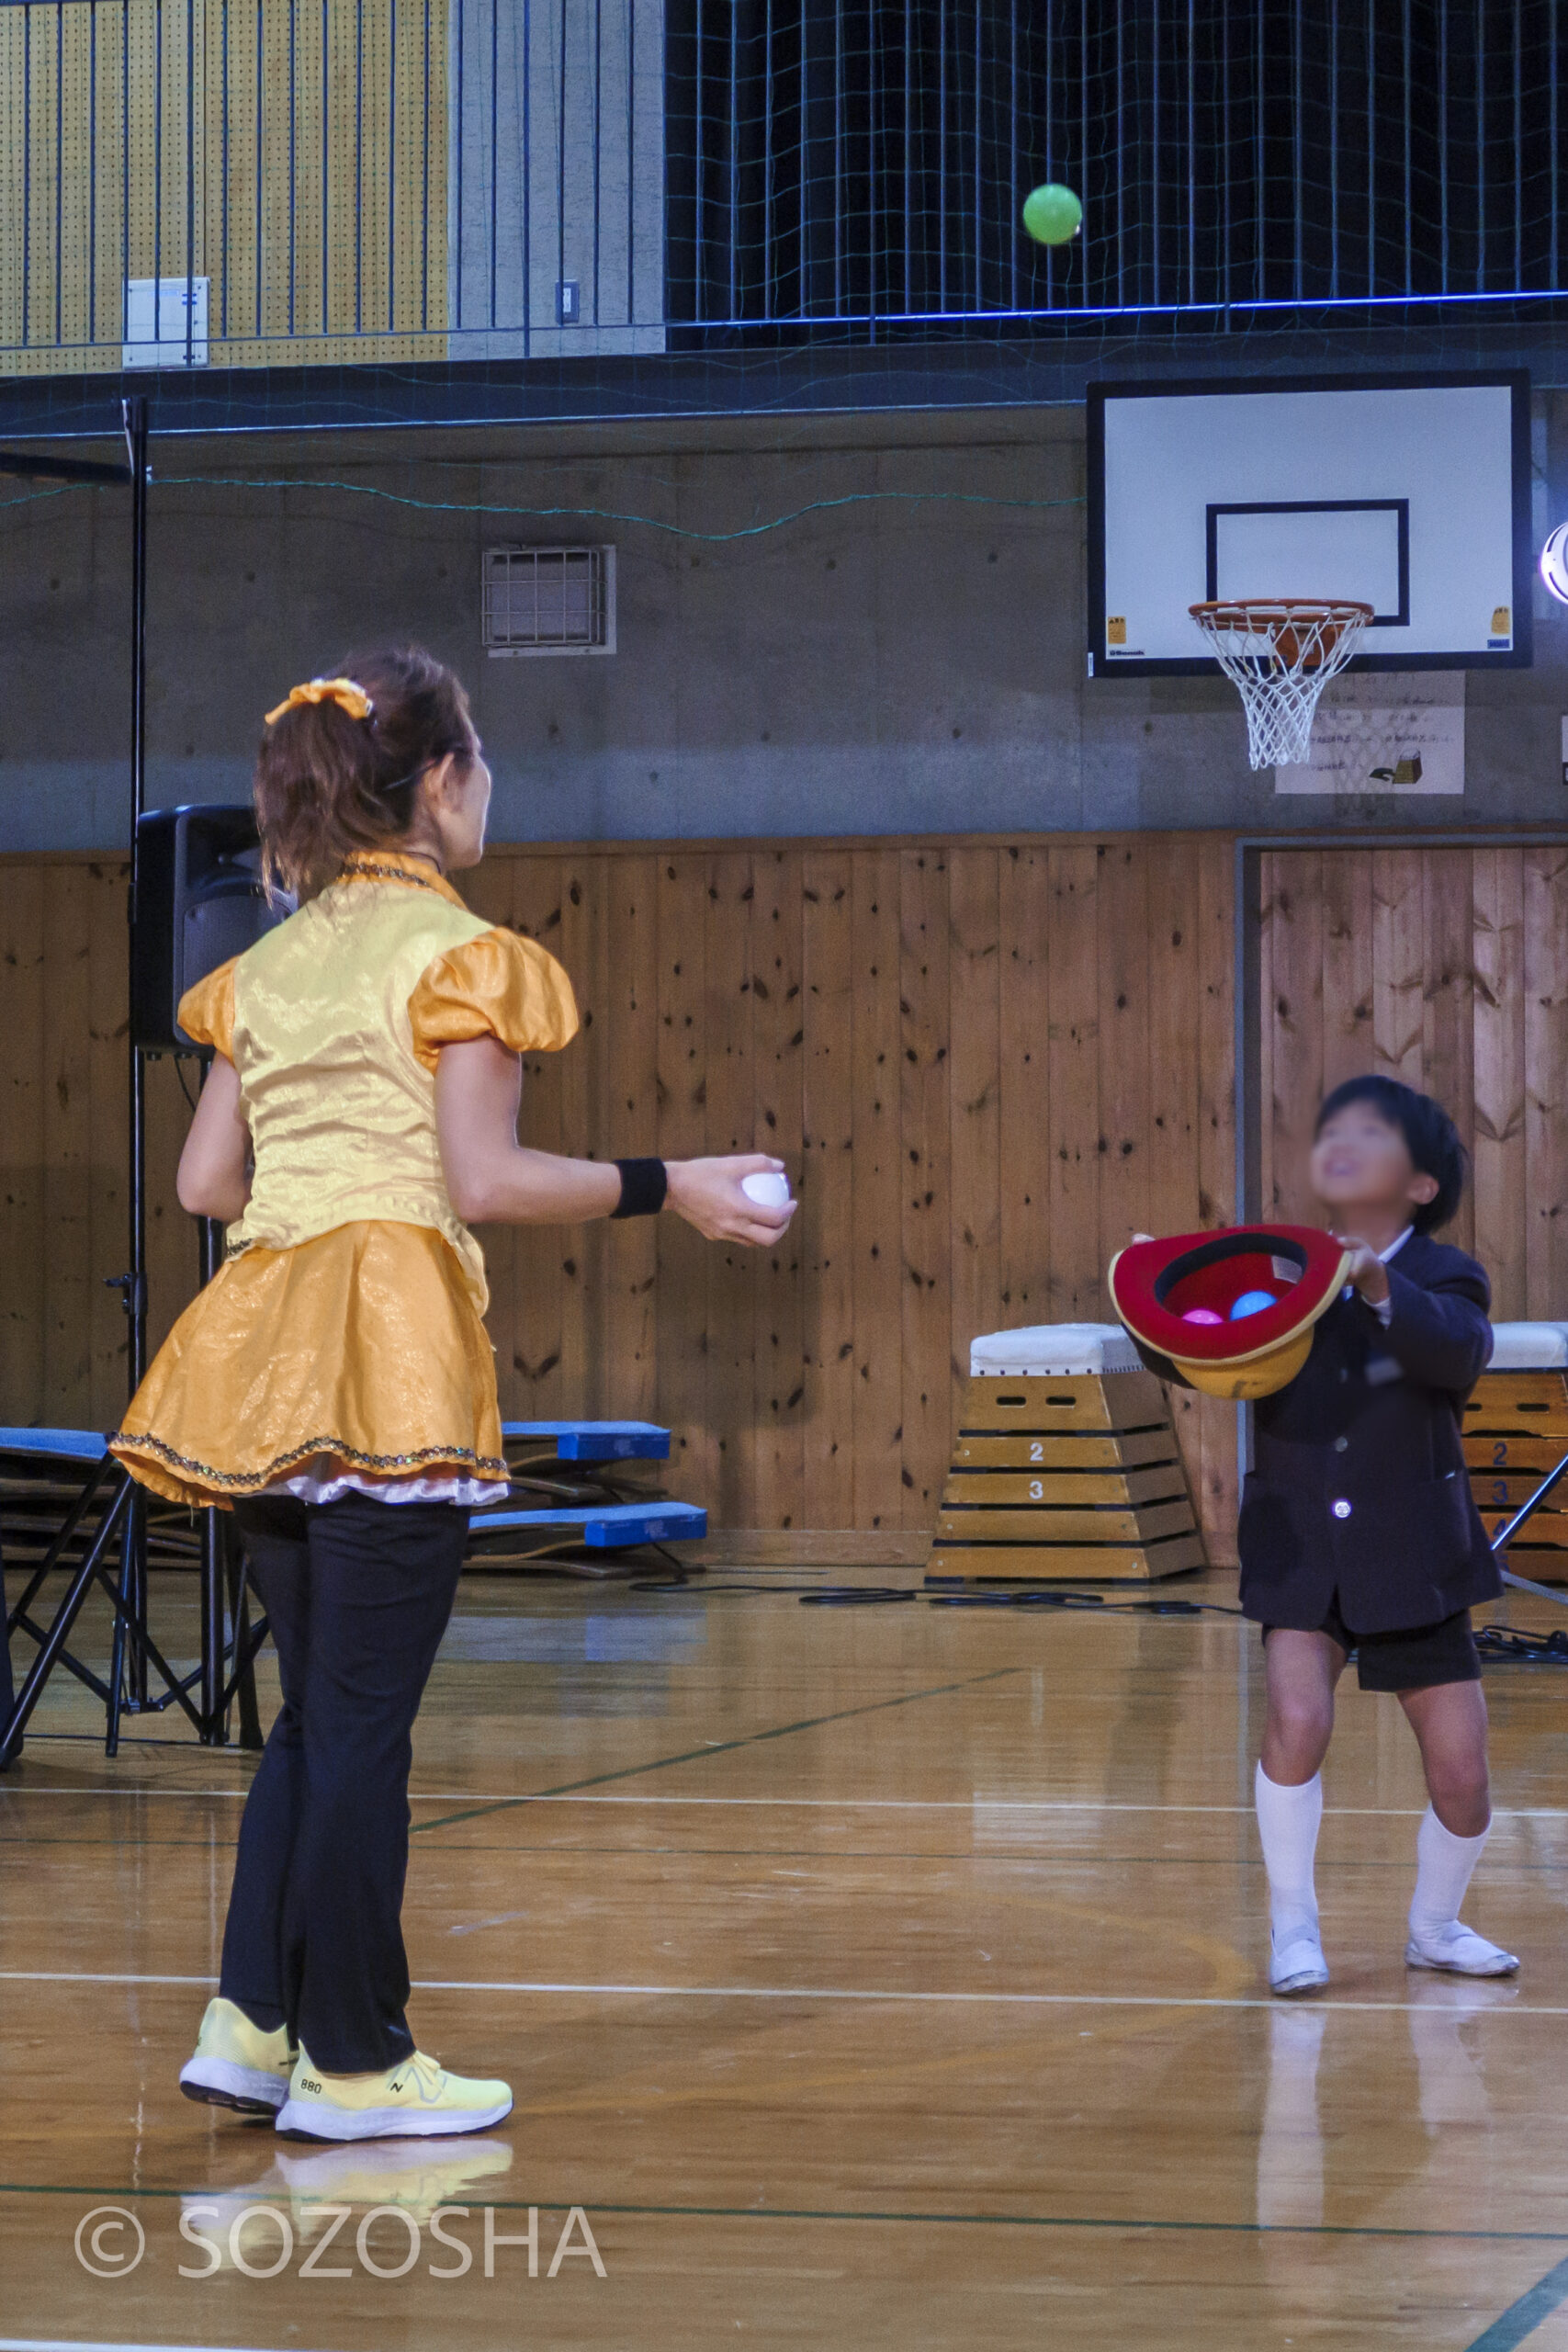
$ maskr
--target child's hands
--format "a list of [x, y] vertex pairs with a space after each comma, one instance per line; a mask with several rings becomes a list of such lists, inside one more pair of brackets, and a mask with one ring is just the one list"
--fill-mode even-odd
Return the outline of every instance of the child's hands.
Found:
[[1375, 1306], [1386, 1301], [1391, 1294], [1386, 1268], [1378, 1255], [1368, 1243], [1354, 1236], [1336, 1235], [1336, 1238], [1350, 1255], [1346, 1277], [1369, 1304]]

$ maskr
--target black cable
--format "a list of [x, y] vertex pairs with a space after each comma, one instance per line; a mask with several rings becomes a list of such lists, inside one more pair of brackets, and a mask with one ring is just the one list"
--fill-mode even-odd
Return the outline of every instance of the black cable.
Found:
[[652, 1593], [688, 1591], [704, 1596], [712, 1593], [777, 1593], [805, 1595], [816, 1594], [830, 1589], [814, 1585], [750, 1582], [710, 1583], [705, 1577], [681, 1575], [667, 1580], [647, 1578], [629, 1581], [626, 1589], [633, 1592]]
[[895, 1604], [916, 1601], [920, 1596], [913, 1587], [895, 1588], [860, 1587], [852, 1586], [800, 1590], [800, 1604], [841, 1607]]
[[1177, 1598], [1126, 1600], [1110, 1600], [1098, 1594], [1046, 1589], [1027, 1589], [1017, 1591], [978, 1589], [965, 1591], [931, 1592], [925, 1596], [932, 1606], [1021, 1607], [1031, 1609], [1095, 1610], [1110, 1613], [1138, 1613], [1172, 1617], [1195, 1617], [1208, 1612], [1240, 1618], [1244, 1613], [1238, 1607]]
[[1477, 1650], [1483, 1658], [1496, 1662], [1540, 1663], [1568, 1664], [1568, 1630], [1558, 1628], [1548, 1634], [1538, 1634], [1507, 1625], [1490, 1625], [1477, 1631], [1475, 1637]]

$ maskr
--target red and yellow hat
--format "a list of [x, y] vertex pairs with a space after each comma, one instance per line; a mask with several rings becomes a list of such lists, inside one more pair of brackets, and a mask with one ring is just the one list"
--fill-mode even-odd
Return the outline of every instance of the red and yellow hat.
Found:
[[1145, 1352], [1165, 1359], [1190, 1385], [1208, 1395], [1246, 1402], [1271, 1394], [1292, 1381], [1307, 1360], [1314, 1325], [1344, 1285], [1349, 1257], [1334, 1237], [1314, 1227], [1259, 1226], [1136, 1242], [1116, 1255], [1108, 1272], [1113, 1310]]

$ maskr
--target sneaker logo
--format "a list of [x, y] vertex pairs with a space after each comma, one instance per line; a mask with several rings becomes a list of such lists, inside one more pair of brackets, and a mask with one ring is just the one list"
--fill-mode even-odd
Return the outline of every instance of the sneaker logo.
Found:
[[308, 2076], [301, 2075], [300, 2086], [305, 2092], [321, 2096], [324, 2095], [324, 2086], [322, 2083]]

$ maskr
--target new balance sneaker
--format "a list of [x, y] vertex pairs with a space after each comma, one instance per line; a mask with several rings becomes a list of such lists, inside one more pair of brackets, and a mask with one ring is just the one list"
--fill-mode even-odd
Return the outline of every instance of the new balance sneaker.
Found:
[[1418, 1933], [1412, 1926], [1404, 1954], [1406, 1966], [1474, 1977], [1498, 1977], [1517, 1973], [1521, 1965], [1517, 1957], [1498, 1947], [1456, 1920], [1437, 1930], [1424, 1929]]
[[265, 2032], [251, 2022], [236, 2005], [220, 1996], [210, 2000], [203, 2018], [195, 2052], [180, 2072], [180, 2086], [185, 2096], [193, 2100], [229, 2108], [240, 2112], [275, 2115], [283, 2105], [298, 2052], [290, 2048], [286, 2029]]
[[279, 2132], [336, 2143], [402, 2136], [432, 2136], [484, 2131], [505, 2118], [513, 2105], [510, 2086], [502, 2081], [468, 2079], [447, 2072], [436, 2061], [419, 2052], [384, 2074], [355, 2078], [323, 2078], [301, 2046], [276, 2125]]

